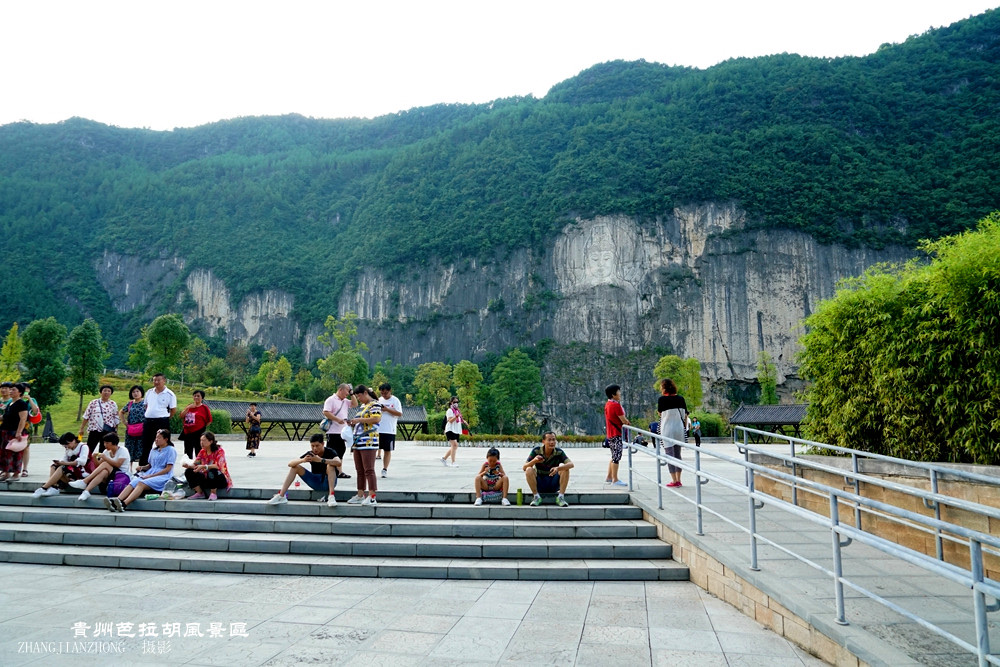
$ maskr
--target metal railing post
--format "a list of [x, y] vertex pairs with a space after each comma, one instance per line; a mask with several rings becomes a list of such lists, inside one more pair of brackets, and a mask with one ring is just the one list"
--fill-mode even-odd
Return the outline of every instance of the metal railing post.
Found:
[[[935, 527], [935, 536], [936, 552], [938, 560], [944, 560], [943, 555], [943, 542], [940, 527]], [[931, 489], [931, 493], [938, 494], [938, 476], [936, 470], [930, 470]], [[932, 503], [935, 514], [935, 518], [940, 521], [941, 517], [941, 508], [939, 502], [935, 501]]]
[[987, 615], [987, 608], [984, 594], [978, 585], [984, 581], [982, 547], [978, 540], [970, 539], [969, 543], [971, 571], [973, 582], [973, 595], [978, 657], [978, 662], [981, 667], [988, 664], [987, 657], [990, 652], [990, 646]]
[[701, 487], [707, 480], [701, 480], [700, 455], [700, 451], [696, 448], [694, 453], [695, 455], [695, 500], [697, 511], [697, 518], [696, 535], [700, 536], [704, 535], [703, 528], [702, 490]]
[[628, 488], [631, 493], [634, 489], [633, 488], [633, 449], [631, 445], [628, 445]]
[[747, 468], [748, 479], [749, 524], [751, 555], [750, 569], [754, 571], [759, 571], [758, 558], [756, 518], [757, 502], [753, 496], [755, 487], [754, 472], [750, 467]]
[[[793, 478], [798, 478], [797, 469], [797, 465], [795, 462], [795, 446], [794, 441], [789, 440], [791, 457], [792, 457], [792, 472]], [[792, 504], [798, 507], [798, 489], [797, 484], [794, 480], [792, 483]]]
[[843, 576], [841, 553], [842, 544], [840, 534], [837, 530], [839, 523], [839, 504], [836, 494], [830, 493], [830, 504], [831, 536], [832, 540], [836, 609], [836, 622], [841, 625], [848, 625], [845, 613], [844, 593], [842, 580]]
[[660, 459], [661, 453], [662, 436], [657, 436], [656, 441], [656, 471], [657, 483], [658, 503], [658, 507], [661, 511], [663, 508], [663, 493], [662, 470], [662, 463]]
[[[853, 486], [855, 495], [860, 496], [860, 482], [858, 478], [859, 472], [859, 461], [856, 453], [852, 453]], [[861, 522], [862, 518], [861, 513], [861, 507], [860, 503], [855, 503], [855, 527], [860, 530], [862, 529]]]

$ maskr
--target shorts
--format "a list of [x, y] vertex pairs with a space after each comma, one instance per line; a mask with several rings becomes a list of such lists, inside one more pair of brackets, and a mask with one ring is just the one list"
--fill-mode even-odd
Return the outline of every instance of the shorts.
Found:
[[396, 435], [394, 434], [387, 434], [379, 433], [379, 449], [383, 451], [390, 452], [394, 451], [394, 446]]
[[483, 481], [485, 488], [492, 491], [502, 488], [501, 477], [497, 476], [484, 476]]
[[334, 450], [338, 458], [343, 459], [346, 452], [346, 445], [343, 439], [339, 433], [328, 433], [326, 437], [326, 446]]
[[447, 440], [450, 441], [455, 440], [453, 441], [458, 442], [460, 438], [460, 434], [452, 432], [447, 432], [446, 435]]
[[311, 470], [306, 470], [304, 473], [299, 475], [303, 482], [313, 490], [322, 491], [328, 490], [329, 485], [327, 476], [312, 472]]
[[553, 476], [539, 474], [536, 479], [538, 493], [558, 493], [560, 486], [560, 477], [558, 473]]

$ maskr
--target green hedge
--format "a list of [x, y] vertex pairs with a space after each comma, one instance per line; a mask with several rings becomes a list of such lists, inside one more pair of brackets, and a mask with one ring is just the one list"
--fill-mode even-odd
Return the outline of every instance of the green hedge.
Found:
[[718, 414], [705, 412], [696, 411], [691, 413], [692, 417], [696, 417], [701, 423], [702, 437], [723, 437], [731, 434], [731, 429], [727, 420]]

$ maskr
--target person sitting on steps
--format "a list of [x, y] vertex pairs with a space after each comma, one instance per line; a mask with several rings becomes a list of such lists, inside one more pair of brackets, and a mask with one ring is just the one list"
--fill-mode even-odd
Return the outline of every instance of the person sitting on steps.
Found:
[[[324, 486], [328, 488], [327, 505], [331, 507], [336, 506], [337, 502], [334, 494], [338, 470], [342, 464], [341, 460], [336, 454], [332, 448], [324, 446], [325, 438], [323, 434], [313, 434], [310, 439], [310, 450], [297, 459], [288, 463], [289, 470], [280, 491], [266, 503], [270, 505], [284, 504], [288, 502], [286, 495], [296, 476], [300, 477], [312, 490], [322, 490]], [[308, 463], [309, 469], [305, 468]]]
[[526, 476], [527, 483], [533, 495], [530, 506], [539, 506], [541, 502], [540, 493], [547, 493], [558, 492], [556, 503], [559, 507], [568, 507], [565, 497], [565, 492], [568, 485], [570, 475], [569, 470], [574, 467], [574, 463], [570, 460], [563, 450], [556, 446], [556, 434], [550, 430], [543, 435], [542, 445], [536, 447], [529, 453], [527, 461], [523, 466]]
[[482, 465], [474, 480], [475, 492], [476, 497], [474, 505], [481, 506], [486, 493], [501, 493], [501, 504], [505, 506], [511, 505], [507, 497], [509, 485], [509, 479], [506, 475], [502, 465], [499, 460], [500, 456], [499, 450], [494, 447], [488, 450], [486, 460]]

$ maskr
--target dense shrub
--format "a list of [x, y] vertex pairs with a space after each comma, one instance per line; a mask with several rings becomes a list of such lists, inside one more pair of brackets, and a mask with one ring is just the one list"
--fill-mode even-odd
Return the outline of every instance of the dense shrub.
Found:
[[976, 230], [921, 245], [933, 259], [928, 263], [910, 263], [901, 267], [878, 267], [849, 282], [805, 321], [807, 332], [802, 338], [801, 373], [809, 382], [806, 433], [813, 439], [914, 460], [1000, 464], [1000, 213], [993, 213], [981, 222]]

